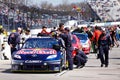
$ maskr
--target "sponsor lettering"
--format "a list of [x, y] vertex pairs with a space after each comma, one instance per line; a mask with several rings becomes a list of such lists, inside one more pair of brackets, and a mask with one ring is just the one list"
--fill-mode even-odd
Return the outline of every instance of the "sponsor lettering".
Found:
[[43, 61], [37, 60], [26, 60], [25, 63], [41, 63]]
[[34, 49], [32, 50], [21, 50], [16, 53], [18, 54], [56, 54], [57, 52], [53, 49]]

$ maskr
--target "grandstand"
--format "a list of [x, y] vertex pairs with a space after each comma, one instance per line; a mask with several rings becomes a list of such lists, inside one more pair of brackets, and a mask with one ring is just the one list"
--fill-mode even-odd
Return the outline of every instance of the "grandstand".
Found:
[[[55, 16], [54, 15], [52, 16], [52, 14], [57, 14], [57, 17], [61, 16], [64, 17], [69, 13], [71, 12], [67, 11], [55, 11], [43, 9], [36, 8], [34, 7], [30, 7], [22, 4], [22, 5], [17, 4], [13, 3], [5, 2], [0, 1], [0, 25], [1, 25], [7, 30], [17, 29], [17, 27], [22, 27], [23, 29], [27, 27], [43, 27], [40, 25], [44, 25], [48, 27], [54, 26], [53, 27], [57, 25], [55, 24], [57, 24], [59, 20], [58, 19], [54, 19]], [[53, 18], [51, 22], [51, 19], [50, 21], [51, 17]]]
[[[26, 4], [22, 4], [16, 3], [16, 1], [18, 1], [19, 0], [15, 0], [14, 1], [15, 1], [14, 3], [13, 1], [13, 0], [5, 0], [1, 0], [0, 3], [0, 25], [2, 25], [5, 29], [9, 31], [13, 29], [17, 29], [17, 27], [22, 27], [24, 29], [27, 27], [32, 28], [30, 27], [35, 28], [41, 28], [43, 24], [44, 25], [48, 27], [53, 27], [58, 26], [60, 22], [64, 23], [65, 22], [70, 19], [71, 19], [71, 15], [74, 19], [77, 19], [78, 17], [78, 13], [81, 14], [81, 19], [83, 19], [87, 21], [89, 21], [91, 18], [94, 22], [94, 19], [99, 19], [95, 12], [94, 12], [88, 4], [86, 4], [86, 8], [85, 12], [81, 13], [80, 13], [77, 11], [72, 11], [72, 7], [71, 10], [67, 10], [51, 9], [42, 8], [31, 6], [27, 6]], [[26, 1], [24, 0], [20, 0], [21, 1]]]
[[106, 21], [119, 21], [120, 19], [120, 13], [119, 15], [120, 11], [120, 0], [88, 0], [89, 5], [92, 7], [92, 8], [98, 15], [101, 19], [101, 20]]
[[86, 4], [86, 3], [81, 6], [82, 5], [76, 4], [79, 8], [80, 6], [84, 9], [84, 10], [80, 12], [81, 11], [74, 10], [72, 9], [73, 7], [70, 8], [71, 10], [64, 9], [60, 10], [56, 7], [52, 9], [41, 8], [33, 5], [34, 6], [29, 6], [24, 2], [21, 4], [22, 3], [17, 3], [17, 1], [23, 2], [22, 1], [27, 1], [25, 0], [0, 0], [0, 25], [2, 25], [5, 29], [9, 31], [13, 29], [17, 29], [17, 27], [22, 27], [24, 29], [28, 27], [29, 28], [42, 28], [43, 25], [49, 27], [53, 27], [58, 26], [60, 22], [64, 23], [65, 22], [72, 19], [82, 19], [84, 20], [93, 22], [95, 20], [101, 20], [97, 15], [95, 11], [94, 12], [92, 8], [90, 5]]

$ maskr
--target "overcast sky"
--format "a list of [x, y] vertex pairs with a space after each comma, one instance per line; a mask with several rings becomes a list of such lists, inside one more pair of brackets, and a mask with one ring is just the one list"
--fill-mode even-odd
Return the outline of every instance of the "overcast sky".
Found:
[[[64, 1], [66, 0], [31, 0], [34, 4], [39, 4], [46, 1], [49, 3], [52, 3], [54, 5], [62, 4], [63, 2]], [[67, 0], [69, 4], [70, 3], [75, 3], [83, 1], [87, 1], [85, 0]]]

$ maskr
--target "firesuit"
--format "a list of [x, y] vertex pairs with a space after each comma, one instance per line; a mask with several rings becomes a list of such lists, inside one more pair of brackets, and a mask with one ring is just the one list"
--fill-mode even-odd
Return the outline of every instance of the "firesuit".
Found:
[[105, 63], [105, 67], [108, 67], [109, 61], [109, 46], [110, 46], [112, 42], [111, 38], [109, 34], [106, 34], [105, 30], [104, 32], [103, 30], [102, 34], [101, 34], [99, 39], [98, 42], [99, 55], [101, 63], [101, 66], [102, 68]]
[[65, 33], [60, 35], [60, 37], [64, 40], [65, 44], [66, 49], [65, 47], [66, 51], [66, 57], [68, 61], [68, 66], [69, 70], [73, 70], [73, 62], [72, 53], [73, 49], [72, 44], [72, 36], [70, 32], [69, 28], [65, 28]]
[[77, 63], [76, 66], [77, 64], [76, 68], [80, 68], [79, 67], [81, 68], [84, 67], [86, 62], [87, 62], [88, 57], [86, 55], [83, 51], [79, 50], [76, 49], [76, 55], [74, 59], [75, 61], [76, 59]]
[[9, 35], [8, 42], [9, 46], [10, 44], [11, 50], [11, 54], [19, 48], [21, 47], [19, 46], [20, 40], [20, 34], [16, 32], [17, 33], [12, 33]]

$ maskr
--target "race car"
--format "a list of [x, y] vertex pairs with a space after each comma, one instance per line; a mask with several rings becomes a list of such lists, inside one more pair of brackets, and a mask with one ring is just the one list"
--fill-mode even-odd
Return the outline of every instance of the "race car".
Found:
[[58, 40], [54, 38], [48, 37], [44, 37], [40, 38], [36, 37], [37, 38], [31, 38], [27, 39], [20, 50], [16, 51], [12, 54], [12, 60], [11, 67], [12, 65], [11, 71], [14, 72], [41, 72], [48, 71], [46, 72], [52, 71], [52, 72], [54, 71], [61, 72], [63, 67], [65, 67], [64, 60], [65, 62], [65, 53], [64, 49], [60, 46]]
[[76, 35], [72, 35], [72, 45], [74, 50], [73, 51], [72, 53], [73, 59], [76, 54], [75, 48], [76, 49], [81, 49], [82, 47], [82, 45], [79, 39]]
[[89, 39], [87, 34], [83, 33], [72, 33], [78, 37], [82, 45], [82, 50], [83, 50], [85, 54], [89, 54], [90, 53], [91, 41]]

